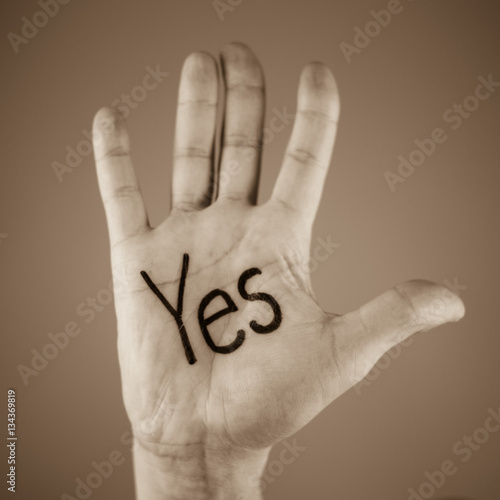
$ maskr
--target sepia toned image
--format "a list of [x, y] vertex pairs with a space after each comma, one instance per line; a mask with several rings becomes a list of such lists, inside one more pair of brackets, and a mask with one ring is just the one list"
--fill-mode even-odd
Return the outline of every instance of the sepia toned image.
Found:
[[496, 500], [500, 499], [500, 321], [498, 317], [500, 182], [500, 7], [494, 1], [439, 0], [302, 0], [22, 0], [1, 5], [2, 118], [0, 238], [4, 463], [1, 499], [89, 500]]

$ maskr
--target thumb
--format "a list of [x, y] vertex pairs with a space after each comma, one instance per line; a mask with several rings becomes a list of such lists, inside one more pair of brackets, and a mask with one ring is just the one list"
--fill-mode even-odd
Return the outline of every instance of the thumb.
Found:
[[417, 332], [426, 331], [445, 323], [460, 320], [465, 312], [464, 304], [458, 296], [445, 286], [422, 280], [413, 280], [401, 284], [385, 292], [355, 311], [332, 319], [332, 330], [335, 334], [335, 343], [338, 354], [338, 359], [342, 359], [342, 366], [348, 373], [344, 374], [351, 383], [357, 383], [366, 375], [385, 352]]

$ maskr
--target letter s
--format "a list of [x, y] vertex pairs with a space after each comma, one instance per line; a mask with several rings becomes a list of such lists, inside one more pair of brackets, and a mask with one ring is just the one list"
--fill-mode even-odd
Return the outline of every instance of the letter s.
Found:
[[238, 283], [238, 289], [240, 294], [245, 300], [252, 301], [260, 300], [269, 304], [273, 310], [274, 316], [273, 320], [267, 325], [260, 325], [254, 320], [250, 321], [250, 326], [255, 333], [264, 334], [270, 333], [279, 328], [282, 320], [282, 315], [280, 307], [276, 300], [271, 295], [261, 292], [248, 294], [245, 289], [246, 282], [255, 275], [262, 274], [262, 271], [257, 268], [253, 268], [244, 272], [240, 277]]

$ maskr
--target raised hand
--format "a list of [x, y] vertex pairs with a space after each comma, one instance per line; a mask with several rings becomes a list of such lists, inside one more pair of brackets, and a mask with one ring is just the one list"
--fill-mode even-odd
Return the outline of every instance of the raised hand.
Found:
[[256, 204], [261, 152], [259, 139], [264, 118], [264, 80], [260, 66], [252, 52], [242, 44], [231, 44], [222, 51], [221, 61], [225, 96], [221, 154], [217, 162], [214, 157], [218, 88], [217, 63], [206, 53], [193, 53], [185, 62], [180, 83], [173, 164], [172, 209], [168, 218], [156, 228], [150, 228], [130, 157], [129, 141], [122, 118], [115, 110], [103, 109], [96, 116], [95, 151], [99, 185], [107, 216], [114, 272], [125, 276], [125, 285], [115, 287], [119, 354], [125, 403], [136, 440], [136, 479], [139, 498], [235, 498], [243, 493], [259, 499], [257, 479], [272, 445], [300, 429], [332, 401], [360, 380], [387, 350], [414, 333], [463, 317], [463, 302], [445, 287], [418, 280], [398, 285], [356, 311], [340, 316], [323, 312], [315, 300], [307, 270], [312, 226], [330, 161], [339, 115], [339, 98], [334, 78], [326, 67], [318, 63], [307, 64], [300, 78], [295, 123], [272, 198], [260, 205]]

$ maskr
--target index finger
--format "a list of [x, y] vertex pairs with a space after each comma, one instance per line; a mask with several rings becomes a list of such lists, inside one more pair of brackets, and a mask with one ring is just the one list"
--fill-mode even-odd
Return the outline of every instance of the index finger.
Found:
[[294, 126], [279, 176], [273, 194], [272, 199], [291, 209], [300, 213], [307, 220], [312, 222], [316, 214], [330, 161], [335, 139], [340, 108], [338, 90], [333, 76], [328, 68], [320, 63], [311, 63], [304, 68], [301, 75], [298, 93], [298, 103]]

